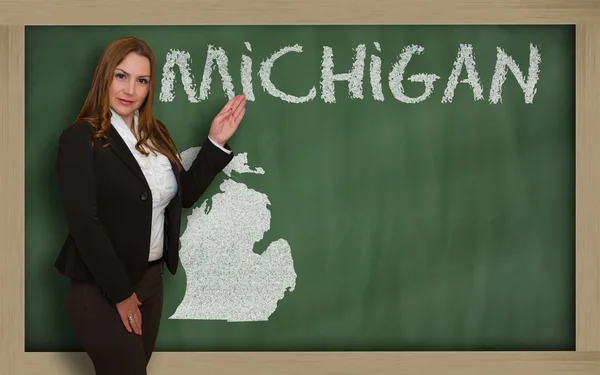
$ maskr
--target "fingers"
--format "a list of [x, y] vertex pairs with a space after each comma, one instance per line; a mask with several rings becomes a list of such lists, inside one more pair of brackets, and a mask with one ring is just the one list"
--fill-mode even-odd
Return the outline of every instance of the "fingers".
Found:
[[223, 130], [223, 126], [229, 128], [233, 127], [235, 129], [240, 122], [245, 112], [245, 104], [246, 102], [245, 95], [240, 95], [235, 97], [224, 107], [230, 109], [224, 110], [215, 117], [211, 125], [211, 131], [220, 134]]
[[235, 113], [240, 109], [244, 107], [246, 102], [245, 95], [239, 95], [238, 97], [234, 98], [234, 103], [232, 103], [232, 107], [231, 108], [233, 113]]
[[121, 318], [123, 324], [127, 330], [128, 332], [132, 332], [128, 318], [129, 314], [128, 313], [131, 297], [129, 297], [129, 298], [123, 301], [116, 304], [116, 306], [118, 313]]
[[128, 332], [132, 332], [129, 321], [128, 322], [127, 314], [123, 314], [121, 313], [119, 314], [124, 325]]
[[245, 112], [245, 98], [241, 99], [235, 108], [234, 110], [232, 107], [232, 112], [230, 118], [231, 122], [233, 126], [237, 127], [241, 121], [242, 118]]
[[134, 306], [131, 307], [132, 311], [133, 312], [129, 314], [129, 316], [133, 316], [133, 319], [130, 319], [131, 326], [135, 333], [139, 334], [137, 335], [142, 335], [142, 319], [141, 312], [138, 307], [142, 304], [137, 297], [136, 293], [133, 294], [134, 298]]
[[239, 112], [245, 108], [245, 104], [246, 102], [245, 98], [242, 98], [233, 108], [232, 106], [232, 111], [234, 118], [238, 115]]
[[142, 316], [140, 310], [136, 308], [135, 310], [136, 310], [133, 315], [134, 319], [134, 322], [132, 322], [132, 327], [135, 333], [136, 333], [141, 336], [142, 334]]
[[141, 313], [137, 307], [134, 311], [133, 308], [130, 313], [125, 315], [127, 315], [127, 319], [128, 327], [131, 327], [127, 330], [132, 333], [132, 331], [138, 335], [142, 334], [141, 326], [142, 328], [142, 318]]
[[231, 111], [229, 110], [237, 108], [241, 99], [243, 99], [245, 103], [245, 96], [246, 95], [242, 94], [234, 97], [230, 100], [229, 100], [216, 117], [217, 118], [227, 116]]
[[141, 311], [137, 308], [142, 304], [139, 300], [135, 294], [127, 300], [117, 305], [117, 309], [123, 323], [128, 332], [133, 332], [139, 335], [142, 335], [142, 318]]
[[235, 115], [234, 120], [234, 122], [236, 125], [240, 123], [244, 115], [246, 110], [245, 107], [242, 107], [241, 111]]

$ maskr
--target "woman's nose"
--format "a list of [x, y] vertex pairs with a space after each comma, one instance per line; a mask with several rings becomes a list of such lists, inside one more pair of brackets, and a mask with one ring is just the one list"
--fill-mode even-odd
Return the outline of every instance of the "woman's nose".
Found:
[[126, 94], [131, 95], [133, 95], [135, 92], [135, 84], [136, 83], [132, 82], [128, 84], [127, 84], [125, 88], [125, 90]]

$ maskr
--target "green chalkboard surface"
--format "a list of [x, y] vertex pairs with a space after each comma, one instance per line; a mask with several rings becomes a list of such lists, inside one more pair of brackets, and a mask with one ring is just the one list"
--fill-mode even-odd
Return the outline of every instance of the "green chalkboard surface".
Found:
[[156, 117], [167, 124], [186, 162], [192, 160], [215, 115], [232, 94], [247, 93], [247, 116], [230, 143], [237, 157], [216, 179], [196, 206], [183, 212], [181, 264], [176, 276], [166, 272], [163, 316], [156, 351], [277, 350], [575, 350], [574, 286], [575, 106], [574, 27], [565, 26], [387, 26], [26, 27], [26, 134], [25, 343], [27, 351], [60, 351], [81, 350], [66, 319], [65, 299], [68, 281], [52, 267], [67, 233], [55, 173], [58, 134], [73, 121], [84, 101], [98, 59], [104, 47], [114, 39], [128, 34], [142, 38], [152, 47], [157, 59]]

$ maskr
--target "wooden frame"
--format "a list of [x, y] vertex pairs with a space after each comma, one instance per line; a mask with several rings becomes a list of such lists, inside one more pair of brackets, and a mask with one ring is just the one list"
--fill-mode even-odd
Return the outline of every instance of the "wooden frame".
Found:
[[343, 0], [332, 1], [310, 0], [248, 2], [241, 0], [222, 2], [210, 0], [131, 1], [30, 0], [23, 1], [0, 2], [0, 181], [2, 257], [0, 264], [0, 374], [29, 374], [62, 375], [94, 372], [85, 353], [25, 353], [24, 345], [24, 25], [91, 25], [235, 24], [576, 24], [576, 352], [402, 352], [224, 353], [156, 352], [149, 368], [149, 373], [192, 374], [374, 374], [426, 374], [449, 375], [486, 374], [536, 375], [567, 374], [590, 375], [600, 373], [600, 130], [597, 123], [600, 116], [600, 0], [379, 0], [375, 1]]

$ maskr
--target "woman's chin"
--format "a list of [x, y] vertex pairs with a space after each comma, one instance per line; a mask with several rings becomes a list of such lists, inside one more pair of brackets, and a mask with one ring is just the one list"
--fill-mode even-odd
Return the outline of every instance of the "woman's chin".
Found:
[[125, 106], [118, 104], [117, 104], [113, 106], [113, 110], [122, 117], [128, 117], [132, 116], [136, 109], [136, 107], [132, 105], [130, 106]]

